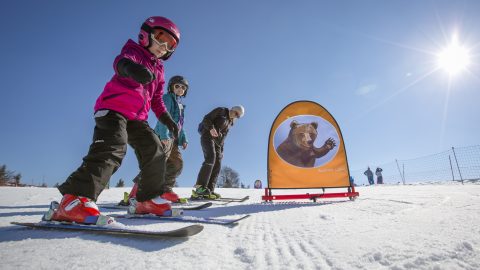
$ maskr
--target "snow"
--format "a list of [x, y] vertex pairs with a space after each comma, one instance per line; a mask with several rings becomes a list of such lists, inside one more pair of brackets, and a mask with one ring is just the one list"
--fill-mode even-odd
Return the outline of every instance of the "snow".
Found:
[[[60, 195], [55, 188], [24, 188], [0, 187], [0, 269], [189, 269], [193, 268], [202, 269], [394, 269], [480, 269], [480, 184], [437, 183], [417, 185], [394, 185], [358, 187], [361, 196], [355, 201], [341, 199], [316, 202], [288, 202], [261, 203], [262, 190], [244, 189], [217, 189], [224, 197], [242, 197], [249, 194], [250, 198], [247, 202], [218, 205], [199, 211], [187, 211], [188, 216], [237, 217], [244, 214], [252, 215], [235, 227], [204, 224], [205, 228], [200, 234], [187, 238], [176, 239], [166, 238], [157, 239], [124, 237], [77, 232], [36, 230], [10, 225], [12, 221], [37, 222], [52, 200], [60, 200]], [[149, 220], [119, 220], [128, 226], [153, 230], [172, 229], [189, 223], [162, 222]], [[98, 203], [118, 201], [129, 188], [115, 188], [103, 191]], [[190, 188], [177, 188], [177, 192], [182, 196], [189, 196]], [[298, 190], [282, 191], [273, 194], [295, 194]], [[117, 211], [103, 213], [123, 213]]]

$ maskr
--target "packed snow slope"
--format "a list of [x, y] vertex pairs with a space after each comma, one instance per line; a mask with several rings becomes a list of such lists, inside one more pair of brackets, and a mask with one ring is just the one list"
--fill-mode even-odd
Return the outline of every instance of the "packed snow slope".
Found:
[[[244, 189], [218, 189], [224, 197], [238, 197], [249, 195], [251, 199], [243, 203], [232, 203], [225, 205], [217, 205], [201, 211], [188, 211], [185, 215], [220, 217], [234, 217], [249, 213], [251, 217], [234, 227], [215, 225], [205, 225], [204, 231], [192, 237], [179, 239], [163, 238], [157, 239], [125, 237], [78, 232], [36, 230], [10, 225], [11, 221], [35, 222], [39, 221], [49, 202], [60, 199], [60, 195], [55, 188], [22, 188], [0, 187], [0, 269], [199, 269], [480, 269], [480, 184], [436, 184], [359, 187], [360, 196], [356, 201], [340, 200], [327, 200], [315, 203], [307, 202], [279, 202], [266, 204], [261, 202], [262, 190]], [[178, 227], [189, 223], [179, 223], [142, 220], [119, 220], [133, 227], [155, 230]], [[129, 188], [116, 188], [103, 191], [98, 203], [118, 201]], [[177, 192], [183, 196], [189, 196], [190, 188], [177, 188]]]

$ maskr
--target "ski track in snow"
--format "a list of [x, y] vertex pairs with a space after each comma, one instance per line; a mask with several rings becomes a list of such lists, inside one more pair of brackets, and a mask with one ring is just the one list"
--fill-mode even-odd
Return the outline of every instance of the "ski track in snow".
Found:
[[[216, 205], [200, 211], [186, 211], [186, 215], [202, 217], [222, 217], [229, 218], [247, 214], [252, 215], [235, 226], [205, 225], [204, 232], [186, 239], [158, 239], [123, 237], [76, 232], [33, 230], [10, 225], [10, 221], [37, 222], [52, 200], [59, 200], [60, 196], [54, 188], [0, 188], [0, 242], [2, 269], [89, 269], [93, 268], [110, 269], [190, 269], [201, 264], [203, 269], [387, 269], [395, 270], [408, 269], [480, 269], [480, 184], [445, 184], [359, 187], [360, 196], [356, 201], [340, 200], [326, 200], [315, 203], [307, 202], [295, 203], [289, 202], [261, 203], [262, 190], [220, 189], [220, 193], [227, 197], [242, 197], [248, 194], [251, 199], [243, 203], [232, 203], [225, 205]], [[118, 219], [129, 227], [151, 230], [172, 229], [189, 224], [183, 223]], [[117, 201], [128, 188], [106, 190], [99, 198], [99, 203]], [[190, 188], [177, 188], [180, 196], [188, 196]], [[301, 193], [293, 190], [274, 193]], [[122, 213], [113, 210], [105, 213]]]

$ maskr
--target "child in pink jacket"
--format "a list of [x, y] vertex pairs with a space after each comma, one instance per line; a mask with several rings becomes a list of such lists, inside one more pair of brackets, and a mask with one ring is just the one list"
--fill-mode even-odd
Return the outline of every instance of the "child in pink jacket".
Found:
[[162, 198], [164, 188], [165, 162], [165, 156], [158, 137], [150, 127], [147, 121], [148, 113], [151, 108], [160, 122], [166, 125], [174, 136], [178, 136], [178, 128], [165, 107], [162, 97], [164, 93], [164, 70], [163, 61], [168, 59], [172, 55], [180, 40], [180, 32], [176, 25], [168, 19], [163, 17], [150, 17], [142, 24], [137, 44], [132, 40], [128, 40], [115, 60], [113, 66], [115, 73], [98, 98], [94, 108], [95, 126], [92, 144], [80, 167], [68, 177], [59, 189], [63, 196], [61, 203], [54, 206], [45, 219], [73, 222], [87, 224], [97, 224], [114, 222], [111, 218], [102, 218], [95, 202], [97, 198], [109, 181], [111, 176], [119, 167], [126, 153], [128, 143], [134, 149], [138, 159], [140, 170], [141, 180], [138, 184], [137, 201], [130, 210], [142, 214], [149, 213], [157, 215], [171, 215], [171, 207], [168, 201]]

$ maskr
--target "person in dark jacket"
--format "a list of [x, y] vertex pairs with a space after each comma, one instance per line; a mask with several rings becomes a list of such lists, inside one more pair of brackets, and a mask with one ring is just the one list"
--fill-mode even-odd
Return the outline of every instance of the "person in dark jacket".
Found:
[[364, 173], [365, 176], [366, 174], [369, 184], [372, 185], [374, 184], [374, 178], [373, 173], [369, 167], [368, 168]]
[[198, 130], [201, 135], [201, 144], [204, 156], [204, 161], [198, 174], [195, 189], [192, 193], [192, 199], [201, 198], [217, 199], [221, 197], [220, 194], [214, 192], [215, 187], [221, 166], [221, 160], [223, 156], [224, 141], [231, 127], [234, 123], [235, 119], [241, 118], [244, 114], [244, 110], [243, 106], [239, 105], [231, 108], [219, 107], [213, 110], [205, 116], [199, 126]]

